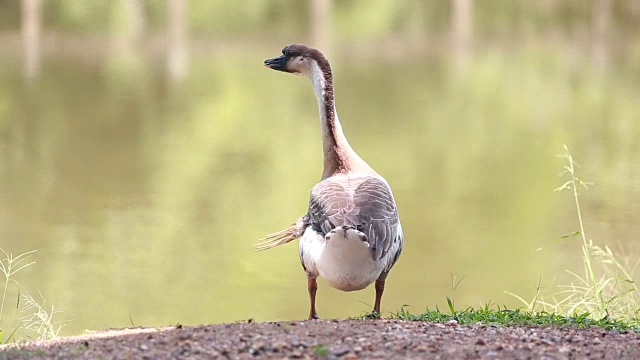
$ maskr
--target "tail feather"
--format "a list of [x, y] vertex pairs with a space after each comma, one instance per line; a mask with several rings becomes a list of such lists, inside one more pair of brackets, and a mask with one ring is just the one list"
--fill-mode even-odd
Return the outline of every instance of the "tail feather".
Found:
[[290, 242], [299, 238], [302, 236], [305, 230], [309, 225], [307, 215], [298, 219], [288, 228], [268, 235], [260, 240], [260, 242], [254, 245], [256, 251], [261, 251], [269, 249]]

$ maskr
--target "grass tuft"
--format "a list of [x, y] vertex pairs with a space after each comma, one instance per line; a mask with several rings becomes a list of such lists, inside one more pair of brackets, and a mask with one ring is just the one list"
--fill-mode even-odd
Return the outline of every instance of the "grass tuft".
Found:
[[[570, 191], [575, 205], [579, 230], [562, 236], [558, 240], [567, 239], [580, 236], [583, 265], [583, 273], [566, 270], [572, 280], [569, 284], [542, 287], [542, 279], [537, 284], [535, 294], [529, 302], [521, 296], [505, 291], [523, 303], [525, 307], [511, 310], [496, 304], [488, 304], [478, 309], [469, 307], [462, 310], [456, 309], [454, 301], [447, 295], [448, 314], [437, 309], [427, 309], [423, 314], [412, 314], [405, 310], [406, 305], [390, 317], [401, 320], [446, 323], [454, 321], [460, 324], [486, 324], [504, 326], [569, 326], [583, 328], [596, 326], [608, 330], [640, 332], [640, 292], [625, 262], [619, 260], [618, 256], [607, 246], [600, 247], [587, 237], [580, 202], [580, 189], [588, 189], [592, 184], [579, 178], [577, 174], [578, 165], [574, 160], [566, 144], [562, 156], [566, 161], [563, 173], [569, 178], [554, 191]], [[545, 292], [552, 288], [558, 289], [549, 295]], [[452, 278], [453, 290], [459, 285]]]
[[404, 306], [390, 318], [408, 321], [422, 321], [438, 323], [446, 323], [454, 320], [459, 324], [479, 324], [503, 326], [556, 326], [560, 327], [569, 326], [580, 328], [586, 328], [596, 326], [608, 330], [640, 332], [640, 326], [611, 318], [607, 317], [596, 320], [590, 317], [591, 313], [585, 313], [568, 316], [542, 311], [538, 312], [530, 312], [523, 309], [510, 310], [495, 304], [488, 304], [478, 309], [469, 307], [462, 310], [450, 309], [450, 313], [445, 313], [437, 309], [433, 310], [427, 309], [423, 314], [413, 314], [405, 310]]
[[318, 344], [313, 347], [314, 351], [314, 355], [317, 357], [326, 357], [331, 354], [330, 353], [329, 349], [324, 345], [322, 344]]
[[[35, 250], [23, 253], [19, 255], [15, 256], [1, 248], [0, 251], [4, 254], [4, 258], [0, 260], [0, 271], [4, 277], [2, 297], [0, 301], [0, 344], [10, 342], [19, 328], [14, 328], [6, 339], [3, 338], [3, 317], [8, 289], [11, 284], [15, 285], [18, 289], [18, 293], [20, 293], [19, 283], [14, 279], [15, 275], [22, 270], [36, 263], [28, 261], [32, 254], [36, 252]], [[16, 302], [19, 306], [19, 295]]]
[[579, 235], [581, 239], [581, 246], [583, 265], [583, 272], [579, 273], [571, 270], [566, 270], [572, 280], [567, 284], [560, 284], [553, 286], [546, 286], [543, 293], [540, 281], [536, 289], [536, 293], [531, 301], [527, 301], [521, 296], [505, 291], [519, 300], [525, 305], [528, 312], [538, 312], [563, 314], [567, 315], [584, 314], [593, 319], [608, 319], [612, 318], [621, 319], [635, 326], [640, 326], [640, 292], [625, 262], [620, 261], [617, 255], [607, 246], [602, 247], [597, 245], [587, 237], [580, 202], [580, 189], [588, 189], [591, 183], [584, 181], [577, 176], [578, 165], [565, 144], [564, 154], [559, 156], [566, 160], [562, 174], [569, 178], [559, 187], [554, 191], [570, 191], [575, 205], [579, 230], [560, 238], [567, 239]]
[[4, 249], [0, 248], [0, 251], [4, 254], [5, 258], [0, 261], [0, 270], [5, 278], [3, 290], [2, 299], [0, 302], [0, 322], [1, 322], [5, 304], [7, 291], [10, 283], [12, 283], [19, 287], [19, 283], [13, 278], [15, 274], [29, 266], [33, 265], [36, 262], [31, 262], [25, 263], [35, 251], [35, 250], [24, 253], [14, 257], [13, 253], [7, 253]]
[[46, 301], [40, 292], [39, 293], [42, 303], [39, 302], [30, 295], [26, 293], [22, 293], [21, 296], [24, 304], [21, 312], [27, 313], [21, 318], [23, 329], [36, 333], [38, 336], [38, 340], [53, 339], [57, 337], [61, 329], [64, 325], [53, 321], [53, 317], [56, 312], [53, 306], [51, 306], [50, 310], [45, 309]]
[[[0, 272], [4, 277], [2, 296], [0, 299], [0, 344], [16, 341], [16, 337], [23, 339], [27, 339], [31, 337], [16, 336], [18, 333], [29, 332], [35, 332], [38, 336], [39, 340], [55, 338], [58, 334], [63, 325], [54, 322], [53, 317], [56, 312], [52, 306], [50, 310], [45, 309], [46, 302], [39, 292], [42, 303], [40, 303], [27, 293], [21, 291], [19, 282], [15, 279], [15, 275], [22, 270], [34, 264], [34, 261], [29, 261], [35, 250], [23, 253], [16, 256], [0, 248], [4, 258], [0, 260]], [[19, 309], [24, 315], [18, 319], [14, 318], [12, 324], [18, 323], [6, 338], [4, 339], [3, 328], [8, 327], [6, 319], [3, 316], [5, 312], [5, 306], [7, 299], [7, 293], [11, 284], [17, 288], [16, 309], [16, 316], [17, 318]], [[22, 308], [19, 307], [22, 301]]]

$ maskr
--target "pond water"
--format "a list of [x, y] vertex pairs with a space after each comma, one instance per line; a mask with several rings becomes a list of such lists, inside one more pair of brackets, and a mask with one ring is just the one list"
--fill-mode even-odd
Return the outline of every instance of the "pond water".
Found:
[[[307, 80], [263, 68], [263, 59], [278, 55], [282, 43], [274, 47], [263, 44], [244, 49], [219, 47], [217, 51], [192, 55], [188, 73], [182, 81], [172, 81], [157, 56], [45, 56], [39, 78], [27, 82], [22, 75], [19, 56], [3, 52], [0, 69], [0, 247], [15, 254], [36, 249], [35, 264], [17, 275], [22, 290], [41, 294], [67, 323], [63, 335], [109, 327], [215, 323], [253, 319], [260, 321], [305, 318], [308, 313], [307, 283], [297, 256], [297, 242], [265, 252], [254, 252], [251, 245], [264, 235], [282, 229], [306, 211], [308, 193], [321, 174], [321, 148], [316, 103]], [[600, 71], [584, 60], [549, 51], [484, 50], [472, 57], [466, 69], [452, 69], [446, 56], [424, 54], [415, 57], [355, 59], [333, 50], [338, 113], [354, 149], [388, 180], [396, 196], [406, 237], [405, 251], [388, 279], [382, 306], [386, 315], [408, 304], [413, 312], [444, 305], [448, 295], [461, 307], [498, 303], [513, 307], [522, 305], [505, 290], [531, 299], [539, 280], [544, 285], [565, 277], [565, 269], [581, 272], [580, 239], [553, 240], [579, 228], [571, 193], [552, 191], [567, 179], [561, 175], [565, 143], [581, 166], [579, 176], [595, 185], [580, 194], [587, 235], [598, 243], [610, 245], [632, 260], [637, 259], [640, 205], [640, 111], [639, 82], [630, 68]], [[319, 282], [318, 310], [321, 317], [352, 317], [371, 311], [373, 288], [348, 294], [337, 291]]]

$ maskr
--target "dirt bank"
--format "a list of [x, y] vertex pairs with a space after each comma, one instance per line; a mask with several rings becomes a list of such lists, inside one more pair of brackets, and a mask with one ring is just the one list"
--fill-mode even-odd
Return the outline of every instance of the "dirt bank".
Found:
[[640, 359], [640, 333], [608, 331], [598, 328], [585, 329], [563, 328], [501, 327], [489, 325], [476, 325], [440, 324], [391, 320], [364, 321], [358, 320], [322, 320], [318, 321], [264, 323], [238, 323], [201, 326], [107, 330], [93, 334], [0, 348], [0, 359], [37, 359], [54, 358], [77, 359], [233, 359], [266, 358], [390, 359], [395, 358], [486, 359]]

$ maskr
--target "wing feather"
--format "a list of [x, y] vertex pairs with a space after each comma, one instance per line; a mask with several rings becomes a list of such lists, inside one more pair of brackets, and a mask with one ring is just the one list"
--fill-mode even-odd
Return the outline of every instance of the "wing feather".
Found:
[[364, 233], [371, 246], [375, 251], [373, 255], [376, 260], [380, 259], [386, 255], [393, 243], [401, 235], [396, 204], [388, 184], [380, 176], [363, 176], [359, 177], [340, 177], [327, 179], [319, 183], [312, 189], [308, 214], [310, 223], [316, 231], [326, 234], [336, 227], [341, 226], [352, 226]]

